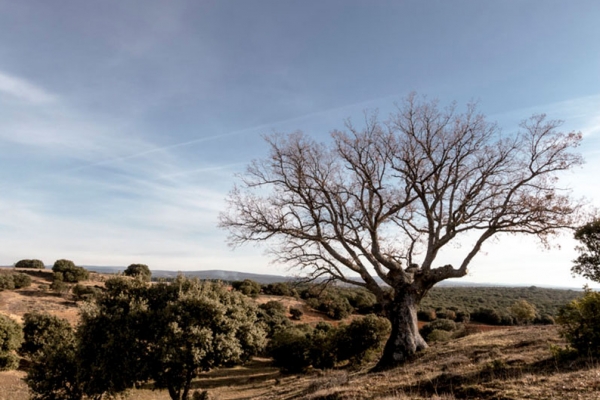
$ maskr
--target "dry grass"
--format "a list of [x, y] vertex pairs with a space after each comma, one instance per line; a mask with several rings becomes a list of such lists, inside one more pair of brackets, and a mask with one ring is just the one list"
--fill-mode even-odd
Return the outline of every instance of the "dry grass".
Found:
[[[550, 352], [550, 345], [564, 345], [554, 326], [517, 327], [488, 331], [486, 326], [471, 326], [473, 334], [445, 343], [435, 344], [411, 364], [384, 373], [368, 373], [369, 365], [358, 371], [335, 370], [329, 371], [312, 371], [303, 375], [283, 375], [265, 359], [258, 358], [248, 365], [227, 369], [218, 369], [201, 375], [194, 383], [195, 390], [208, 390], [212, 400], [245, 399], [287, 399], [327, 400], [382, 399], [387, 400], [430, 399], [443, 400], [466, 399], [600, 399], [600, 362], [589, 360], [562, 362], [555, 359]], [[33, 276], [33, 284], [30, 288], [0, 292], [0, 312], [20, 319], [24, 313], [35, 310], [44, 310], [76, 322], [78, 313], [77, 305], [72, 301], [40, 289], [40, 285], [50, 285], [50, 271], [42, 271]], [[22, 371], [0, 372], [0, 400], [28, 400], [28, 390], [22, 379], [26, 374]], [[169, 400], [166, 391], [154, 391], [149, 386], [128, 392], [127, 400]], [[326, 318], [306, 307], [302, 301], [291, 298], [283, 298], [283, 305], [301, 308], [305, 313], [301, 322], [315, 323]], [[257, 301], [277, 300], [282, 301], [281, 297], [261, 296]], [[103, 277], [95, 274], [94, 281], [86, 284], [101, 284]]]

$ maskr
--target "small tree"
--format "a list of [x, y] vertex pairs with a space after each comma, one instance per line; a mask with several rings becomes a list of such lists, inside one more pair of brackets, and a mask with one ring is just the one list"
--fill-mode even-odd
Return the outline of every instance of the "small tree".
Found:
[[61, 280], [65, 282], [72, 283], [76, 283], [85, 280], [89, 279], [89, 273], [85, 268], [76, 266], [71, 260], [61, 259], [55, 262], [52, 269], [55, 275], [56, 280]]
[[50, 347], [55, 345], [65, 338], [71, 337], [73, 333], [72, 328], [68, 321], [46, 313], [33, 312], [27, 313], [23, 316], [24, 323], [23, 328], [24, 341], [20, 349], [21, 354], [31, 357], [34, 357], [42, 351], [46, 350]]
[[600, 356], [600, 293], [587, 289], [586, 290], [583, 297], [579, 299], [574, 300], [559, 310], [556, 320], [560, 327], [561, 334], [578, 353], [582, 355]]
[[18, 358], [15, 353], [15, 352], [20, 346], [23, 340], [23, 334], [21, 326], [11, 318], [4, 315], [0, 314], [0, 370], [4, 370], [15, 369], [18, 365]]
[[586, 278], [596, 282], [600, 282], [600, 219], [595, 219], [577, 229], [574, 236], [582, 245], [575, 247], [580, 253], [578, 258], [574, 260], [574, 264], [572, 268], [572, 272], [581, 275]]
[[509, 310], [512, 316], [516, 319], [517, 323], [522, 324], [526, 324], [532, 322], [536, 317], [537, 312], [535, 306], [534, 306], [525, 300], [521, 299], [512, 304]]
[[15, 263], [15, 268], [19, 268], [40, 269], [45, 269], [45, 265], [44, 264], [41, 260], [35, 259], [24, 259]]
[[151, 279], [151, 272], [148, 266], [144, 264], [132, 264], [127, 267], [123, 273], [124, 275], [132, 277], [138, 277], [144, 280], [149, 282]]
[[244, 279], [246, 280], [232, 282], [232, 287], [236, 290], [242, 293], [247, 296], [256, 297], [260, 294], [261, 290], [261, 286], [258, 282], [248, 279]]

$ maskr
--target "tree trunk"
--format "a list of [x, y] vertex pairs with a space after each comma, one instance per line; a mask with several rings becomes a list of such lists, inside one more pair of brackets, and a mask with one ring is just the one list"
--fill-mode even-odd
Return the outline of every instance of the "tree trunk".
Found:
[[384, 370], [398, 366], [406, 362], [419, 351], [429, 347], [418, 331], [417, 309], [421, 296], [417, 294], [414, 288], [410, 286], [406, 286], [401, 289], [396, 289], [394, 297], [386, 307], [387, 316], [391, 323], [392, 327], [390, 336], [385, 346], [382, 357], [374, 369], [374, 371], [379, 371]]

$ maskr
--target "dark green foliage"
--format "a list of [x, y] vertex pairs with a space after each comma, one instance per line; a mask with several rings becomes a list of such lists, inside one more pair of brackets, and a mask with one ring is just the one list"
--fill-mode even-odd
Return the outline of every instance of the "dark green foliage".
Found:
[[302, 316], [304, 313], [299, 309], [291, 306], [289, 311], [291, 315], [291, 319], [296, 320], [300, 320]]
[[429, 340], [428, 337], [433, 331], [437, 330], [449, 332], [453, 332], [457, 329], [457, 325], [454, 321], [447, 319], [437, 319], [423, 326], [420, 331], [421, 336], [427, 340]]
[[31, 286], [32, 281], [30, 276], [26, 274], [22, 273], [15, 273], [17, 274], [12, 274], [15, 288], [17, 289]]
[[41, 260], [35, 259], [24, 259], [19, 261], [15, 264], [15, 268], [21, 268], [40, 269], [45, 269], [45, 265], [44, 264]]
[[35, 399], [71, 399], [111, 397], [143, 382], [153, 381], [156, 388], [167, 388], [172, 400], [189, 400], [191, 380], [199, 373], [221, 365], [230, 366], [247, 360], [264, 346], [264, 334], [257, 323], [255, 309], [242, 294], [228, 291], [222, 284], [187, 279], [180, 276], [171, 283], [161, 283], [151, 286], [143, 280], [134, 280], [117, 277], [106, 281], [106, 291], [99, 294], [95, 303], [87, 303], [82, 310], [81, 322], [75, 333], [65, 322], [47, 315], [33, 314], [26, 316], [26, 333], [28, 340], [21, 350], [32, 357], [32, 366], [26, 379]]
[[83, 400], [83, 388], [81, 372], [79, 365], [79, 359], [75, 337], [73, 330], [66, 326], [59, 328], [52, 324], [50, 329], [62, 329], [59, 336], [54, 332], [50, 334], [40, 333], [47, 339], [42, 348], [32, 356], [32, 363], [28, 370], [25, 380], [31, 392], [31, 400]]
[[19, 366], [19, 358], [16, 354], [12, 353], [0, 353], [0, 371], [14, 370], [18, 368]]
[[322, 312], [333, 319], [340, 320], [349, 316], [354, 311], [347, 298], [333, 291], [328, 291], [320, 294], [320, 296], [308, 298], [307, 303], [310, 307]]
[[83, 300], [89, 301], [94, 299], [99, 296], [102, 291], [99, 287], [87, 286], [81, 284], [77, 284], [72, 288], [72, 292], [76, 300], [80, 301]]
[[20, 347], [23, 340], [23, 333], [20, 325], [9, 317], [0, 314], [0, 370], [14, 369], [18, 364], [18, 359], [15, 355], [14, 352]]
[[274, 361], [274, 365], [280, 367], [282, 371], [292, 373], [302, 372], [312, 365], [311, 355], [313, 347], [313, 341], [310, 332], [307, 332], [299, 327], [290, 327], [286, 329], [277, 331], [269, 343], [268, 352]]
[[13, 274], [0, 274], [0, 290], [11, 290], [15, 289], [14, 279], [12, 275]]
[[[580, 296], [581, 292], [574, 290], [547, 289], [532, 286], [528, 287], [511, 288], [491, 287], [435, 287], [431, 289], [421, 302], [419, 311], [427, 311], [434, 309], [447, 311], [453, 309], [456, 313], [456, 321], [482, 323], [497, 325], [512, 325], [517, 323], [516, 319], [510, 314], [510, 307], [516, 302], [520, 300], [526, 301], [535, 307], [538, 315], [556, 316], [559, 308], [566, 303]], [[419, 313], [419, 320], [427, 321], [423, 313]]]
[[150, 270], [148, 266], [144, 264], [132, 264], [127, 267], [123, 273], [125, 276], [136, 277], [148, 282], [151, 281], [151, 277], [152, 275]]
[[390, 324], [388, 320], [374, 315], [370, 315], [355, 320], [349, 325], [343, 325], [337, 328], [325, 323], [320, 323], [314, 329], [307, 325], [298, 325], [276, 332], [268, 347], [268, 353], [274, 360], [274, 364], [279, 367], [285, 372], [301, 372], [312, 366], [316, 368], [332, 368], [338, 362], [348, 361], [349, 365], [358, 365], [369, 359], [369, 355], [380, 348], [390, 331]]
[[561, 334], [578, 353], [582, 355], [600, 356], [600, 293], [586, 290], [582, 298], [574, 300], [562, 308], [560, 310], [556, 320], [560, 327]]
[[344, 361], [349, 360], [351, 365], [359, 365], [368, 359], [369, 353], [379, 349], [382, 343], [386, 340], [390, 333], [391, 329], [391, 324], [387, 319], [370, 314], [362, 318], [353, 320], [348, 326], [343, 326], [339, 327], [335, 340], [335, 353], [338, 361]]
[[54, 273], [54, 280], [58, 280], [70, 283], [76, 283], [85, 280], [89, 279], [89, 274], [87, 270], [81, 267], [76, 266], [71, 260], [60, 259], [55, 262], [52, 269]]
[[54, 345], [62, 340], [63, 337], [72, 337], [73, 331], [67, 320], [45, 313], [31, 312], [33, 313], [26, 313], [23, 318], [24, 320], [23, 330], [24, 340], [20, 350], [23, 355], [34, 356], [44, 349]]
[[286, 308], [281, 302], [273, 300], [263, 304], [258, 307], [258, 318], [264, 325], [267, 333], [267, 337], [270, 338], [279, 330], [283, 329], [291, 325], [291, 323], [286, 314]]
[[[51, 284], [50, 289], [57, 293], [62, 294], [67, 292], [70, 290], [70, 286], [64, 282], [62, 280], [62, 273], [55, 273], [55, 278]], [[57, 279], [57, 274], [60, 279]]]
[[417, 316], [418, 320], [426, 322], [429, 322], [434, 320], [437, 318], [437, 314], [435, 310], [429, 309], [427, 310], [420, 310], [417, 312]]
[[249, 279], [246, 279], [242, 281], [236, 281], [232, 282], [233, 289], [239, 291], [245, 295], [252, 297], [257, 297], [261, 292], [261, 286], [259, 283]]
[[90, 374], [85, 381], [85, 392], [93, 395], [118, 393], [140, 382], [153, 380], [156, 388], [167, 388], [172, 399], [181, 400], [189, 398], [191, 380], [199, 373], [223, 365], [228, 366], [243, 362], [261, 350], [264, 344], [264, 334], [256, 320], [256, 310], [241, 293], [229, 292], [223, 284], [187, 279], [181, 276], [170, 283], [161, 283], [149, 286], [140, 280], [127, 280], [115, 278], [106, 282], [107, 291], [99, 296], [96, 306], [84, 311], [78, 335], [81, 339], [81, 368]]
[[436, 318], [439, 319], [446, 319], [455, 320], [456, 318], [456, 312], [450, 309], [439, 309], [441, 310], [436, 310]]
[[574, 235], [575, 239], [579, 241], [581, 245], [576, 247], [580, 254], [574, 261], [572, 272], [581, 275], [586, 278], [596, 282], [600, 282], [600, 219], [598, 218], [577, 229]]
[[8, 290], [19, 289], [25, 287], [29, 287], [31, 284], [31, 278], [29, 275], [21, 273], [9, 273], [7, 274], [0, 274], [0, 290]]
[[288, 296], [292, 297], [297, 295], [297, 291], [287, 282], [276, 282], [278, 283], [273, 283], [262, 286], [262, 290], [264, 294], [270, 295], [283, 296]]

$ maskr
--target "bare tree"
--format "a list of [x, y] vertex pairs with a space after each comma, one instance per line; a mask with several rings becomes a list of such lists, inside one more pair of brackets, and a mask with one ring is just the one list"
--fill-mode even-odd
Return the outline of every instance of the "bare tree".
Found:
[[[435, 101], [420, 100], [411, 94], [386, 122], [380, 122], [376, 115], [366, 115], [364, 128], [359, 130], [347, 121], [345, 131], [333, 131], [331, 144], [320, 144], [301, 133], [266, 137], [271, 150], [268, 158], [252, 162], [228, 198], [228, 210], [220, 215], [220, 226], [229, 229], [231, 245], [265, 241], [275, 242], [271, 250], [277, 259], [300, 268], [312, 277], [326, 277], [366, 288], [376, 295], [392, 325], [392, 332], [377, 368], [382, 369], [401, 364], [427, 345], [418, 332], [416, 308], [429, 289], [442, 280], [466, 276], [468, 266], [485, 241], [500, 233], [523, 233], [535, 235], [544, 242], [562, 228], [574, 226], [579, 205], [569, 197], [569, 193], [557, 187], [558, 174], [582, 163], [580, 156], [570, 151], [580, 143], [581, 133], [558, 133], [559, 122], [546, 120], [545, 115], [535, 115], [522, 123], [520, 133], [505, 136], [496, 125], [488, 122], [471, 104], [462, 114], [453, 106], [442, 110]], [[440, 265], [436, 258], [442, 248], [458, 241], [467, 247], [460, 265]]]

